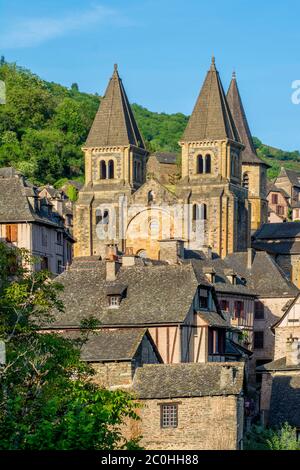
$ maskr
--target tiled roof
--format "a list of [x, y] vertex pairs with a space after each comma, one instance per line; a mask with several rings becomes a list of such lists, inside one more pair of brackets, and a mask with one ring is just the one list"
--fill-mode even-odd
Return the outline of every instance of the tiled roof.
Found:
[[239, 91], [235, 75], [234, 73], [227, 94], [227, 100], [230, 110], [241, 140], [245, 148], [242, 152], [242, 162], [247, 163], [264, 165], [269, 168], [269, 165], [264, 162], [257, 156], [256, 152], [249, 127]]
[[300, 238], [300, 222], [287, 222], [285, 223], [266, 223], [261, 226], [261, 228], [254, 233], [253, 237], [255, 241], [259, 241], [269, 239], [293, 238], [298, 237]]
[[299, 291], [293, 283], [287, 279], [282, 270], [270, 255], [264, 251], [260, 252], [259, 251], [255, 253], [251, 269], [248, 269], [247, 264], [247, 260], [248, 254], [245, 252], [232, 253], [225, 258], [225, 261], [238, 273], [247, 280], [247, 284], [258, 296], [265, 297], [293, 297], [298, 294]]
[[[64, 289], [60, 296], [65, 306], [65, 313], [54, 312], [56, 320], [48, 326], [52, 327], [65, 326], [70, 327], [79, 325], [82, 319], [92, 315], [98, 319], [102, 325], [125, 325], [129, 326], [138, 325], [143, 326], [151, 324], [177, 323], [184, 321], [190, 308], [200, 281], [204, 285], [210, 285], [204, 276], [200, 277], [196, 275], [192, 265], [182, 264], [175, 265], [157, 264], [147, 260], [139, 260], [140, 264], [130, 267], [121, 267], [119, 271], [115, 282], [108, 282], [105, 278], [105, 262], [93, 258], [75, 258], [69, 270], [61, 274], [56, 280], [63, 285]], [[108, 308], [107, 289], [120, 284], [128, 287], [118, 308]]]
[[289, 180], [292, 185], [295, 186], [300, 187], [300, 172], [297, 172], [293, 170], [288, 169], [282, 166], [281, 171], [277, 178], [279, 179], [286, 176]]
[[230, 324], [224, 319], [216, 312], [208, 312], [198, 311], [197, 313], [200, 317], [202, 319], [206, 322], [208, 326], [213, 327], [226, 328], [230, 328]]
[[240, 139], [233, 120], [226, 98], [222, 84], [217, 70], [213, 58], [211, 66], [208, 72], [193, 111], [189, 120], [181, 141], [194, 141], [210, 139], [211, 140], [217, 140], [230, 139], [239, 142]]
[[243, 386], [244, 367], [243, 363], [217, 363], [191, 363], [171, 364], [145, 365], [137, 370], [134, 378], [133, 389], [140, 399], [167, 399], [183, 397], [217, 396], [220, 395], [238, 395], [242, 392]]
[[[102, 329], [98, 330], [94, 333], [89, 335], [87, 342], [82, 345], [81, 352], [81, 360], [89, 362], [99, 362], [129, 360], [133, 359], [145, 335], [149, 338], [146, 328], [125, 328], [123, 329], [113, 329], [115, 330]], [[79, 337], [78, 332], [72, 331], [63, 334], [66, 338], [75, 339]]]
[[299, 428], [300, 424], [300, 370], [298, 374], [293, 373], [289, 376], [287, 372], [279, 374], [273, 377], [272, 384], [269, 417], [269, 426], [279, 426], [287, 422], [292, 426]]
[[85, 147], [94, 147], [124, 145], [122, 146], [133, 145], [144, 149], [144, 143], [136, 122], [121, 80], [118, 73], [116, 66], [107, 88], [105, 94], [100, 103], [99, 108], [91, 128], [86, 142]]
[[286, 356], [281, 358], [265, 364], [256, 368], [256, 371], [260, 372], [279, 371], [300, 370], [300, 364], [292, 366], [290, 365], [286, 365]]
[[173, 153], [165, 152], [156, 152], [153, 154], [161, 164], [174, 164], [175, 166], [177, 159], [177, 155]]

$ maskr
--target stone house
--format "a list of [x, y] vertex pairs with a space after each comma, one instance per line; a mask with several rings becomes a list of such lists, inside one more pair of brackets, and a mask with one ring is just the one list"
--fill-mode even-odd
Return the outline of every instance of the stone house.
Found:
[[93, 316], [101, 322], [101, 329], [136, 328], [148, 329], [164, 363], [226, 361], [227, 357], [240, 359], [241, 353], [236, 351], [227, 356], [226, 347], [226, 335], [230, 327], [220, 311], [215, 291], [204, 275], [194, 268], [193, 263], [184, 263], [178, 256], [178, 240], [162, 241], [161, 253], [165, 260], [155, 261], [132, 256], [113, 256], [102, 262], [98, 257], [76, 258], [69, 270], [59, 277], [59, 281], [64, 287], [61, 297], [66, 309], [63, 315], [55, 311], [55, 320], [49, 325], [45, 325], [44, 329], [66, 331], [78, 328], [82, 319]]
[[257, 372], [262, 375], [261, 404], [261, 410], [265, 423], [272, 425], [280, 425], [287, 421], [293, 426], [296, 427], [300, 438], [300, 329], [300, 294], [298, 294], [294, 300], [288, 304], [283, 316], [273, 325], [273, 330], [275, 334], [275, 360], [258, 368]]
[[268, 194], [267, 196], [269, 213], [268, 218], [268, 223], [277, 223], [286, 222], [291, 216], [290, 210], [289, 195], [284, 189], [277, 186], [273, 183], [268, 183]]
[[143, 405], [139, 412], [141, 419], [137, 424], [136, 435], [142, 435], [141, 445], [150, 450], [234, 450], [242, 448], [243, 434], [244, 404], [243, 394], [244, 386], [244, 365], [240, 363], [208, 363], [198, 364], [146, 365], [136, 371], [132, 388]]
[[253, 236], [252, 245], [256, 250], [263, 250], [270, 254], [283, 271], [287, 278], [291, 280], [297, 287], [300, 287], [300, 222], [289, 222], [285, 223], [264, 224]]
[[280, 172], [278, 176], [275, 180], [273, 184], [285, 192], [288, 198], [289, 209], [290, 213], [290, 219], [294, 221], [300, 218], [300, 173], [292, 170], [287, 169], [282, 167]]
[[177, 155], [173, 153], [167, 152], [156, 152], [149, 155], [146, 166], [147, 178], [155, 177], [161, 184], [166, 185], [174, 184], [179, 176], [179, 168], [177, 165]]
[[226, 257], [225, 261], [240, 277], [244, 279], [248, 288], [255, 293], [253, 320], [253, 340], [250, 348], [253, 352], [249, 362], [250, 381], [259, 387], [261, 376], [256, 376], [256, 367], [273, 360], [275, 356], [275, 342], [274, 335], [271, 329], [275, 322], [281, 318], [287, 302], [293, 301], [299, 291], [295, 285], [288, 280], [281, 269], [274, 260], [272, 256], [265, 252], [260, 252], [249, 249], [248, 252], [238, 253], [234, 253]]
[[[109, 389], [120, 388], [124, 389], [132, 386], [133, 377], [138, 367], [141, 367], [146, 364], [154, 364], [163, 363], [160, 355], [147, 329], [139, 328], [131, 328], [123, 329], [118, 328], [114, 329], [101, 329], [96, 332], [89, 334], [87, 341], [81, 347], [80, 354], [82, 361], [89, 363], [94, 368], [95, 374], [93, 380], [98, 384]], [[79, 337], [77, 331], [71, 331], [63, 332], [64, 336], [69, 339], [75, 339]]]
[[63, 190], [58, 190], [50, 185], [46, 185], [39, 188], [38, 191], [39, 198], [43, 200], [44, 199], [53, 206], [55, 211], [59, 213], [63, 220], [65, 228], [72, 233], [73, 227], [73, 203], [69, 199]]
[[17, 171], [13, 168], [0, 168], [0, 239], [3, 241], [19, 248], [26, 248], [31, 254], [40, 258], [36, 264], [35, 269], [47, 269], [54, 274], [60, 274], [72, 261], [72, 248], [74, 241], [68, 230], [66, 230], [63, 220], [59, 213], [54, 210], [52, 205], [46, 201], [39, 198], [37, 188], [32, 185]]

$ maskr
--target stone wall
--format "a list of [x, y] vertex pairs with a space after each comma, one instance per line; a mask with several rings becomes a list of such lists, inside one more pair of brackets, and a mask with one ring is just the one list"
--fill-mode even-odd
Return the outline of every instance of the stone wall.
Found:
[[275, 359], [279, 359], [286, 356], [287, 339], [292, 333], [293, 337], [298, 337], [300, 340], [300, 327], [298, 323], [298, 326], [288, 326], [284, 327], [278, 326], [276, 329], [275, 350]]
[[131, 361], [117, 362], [95, 363], [89, 364], [94, 368], [96, 373], [93, 379], [98, 385], [109, 388], [129, 388], [132, 384], [132, 380], [134, 372], [134, 368]]
[[[238, 448], [239, 442], [242, 438], [243, 426], [243, 399], [232, 396], [213, 396], [207, 397], [183, 398], [171, 400], [146, 400], [143, 407], [140, 411], [141, 420], [139, 423], [139, 432], [143, 437], [140, 444], [146, 449], [165, 450], [205, 450], [214, 449], [219, 450], [223, 449], [234, 450]], [[169, 403], [178, 403], [178, 427], [174, 428], [161, 428], [161, 404], [166, 404]]]

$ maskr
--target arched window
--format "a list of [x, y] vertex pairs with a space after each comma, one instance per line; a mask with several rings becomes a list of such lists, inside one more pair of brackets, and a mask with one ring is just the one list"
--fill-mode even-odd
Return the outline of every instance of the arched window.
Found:
[[248, 173], [244, 173], [243, 176], [242, 186], [246, 189], [249, 189], [249, 177]]
[[109, 160], [108, 165], [108, 177], [109, 179], [113, 179], [114, 177], [114, 162], [113, 160]]
[[207, 220], [207, 205], [203, 203], [200, 206], [200, 219], [203, 220]]
[[103, 214], [101, 209], [96, 209], [96, 225], [100, 224], [99, 223], [103, 225], [108, 225], [109, 221], [109, 211], [104, 209]]
[[205, 157], [205, 173], [211, 173], [211, 155], [209, 154], [208, 153]]
[[154, 193], [151, 189], [148, 193], [148, 204], [149, 204], [153, 202], [154, 202]]
[[198, 174], [202, 174], [203, 172], [203, 159], [202, 155], [198, 155], [197, 158], [197, 172]]
[[106, 179], [107, 175], [106, 168], [106, 162], [103, 160], [101, 160], [100, 165], [100, 179]]
[[199, 209], [198, 204], [194, 204], [193, 207], [192, 216], [192, 220], [194, 221], [198, 220], [199, 216]]

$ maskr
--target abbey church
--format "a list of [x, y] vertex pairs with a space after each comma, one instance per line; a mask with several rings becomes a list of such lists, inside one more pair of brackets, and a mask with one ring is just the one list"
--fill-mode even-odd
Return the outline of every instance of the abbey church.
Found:
[[85, 186], [80, 190], [75, 210], [74, 234], [77, 241], [75, 245], [75, 256], [99, 256], [104, 259], [108, 242], [112, 241], [120, 253], [127, 253], [153, 259], [160, 259], [160, 240], [177, 238], [183, 240], [185, 249], [205, 251], [209, 249], [223, 259], [231, 253], [245, 251], [250, 245], [251, 231], [257, 230], [263, 223], [267, 222], [266, 165], [256, 154], [234, 73], [226, 96], [213, 58], [187, 126], [179, 143], [181, 150], [181, 177], [173, 188], [162, 185], [155, 176], [147, 177], [147, 163], [150, 156], [136, 122], [116, 65], [83, 149], [85, 157]]

